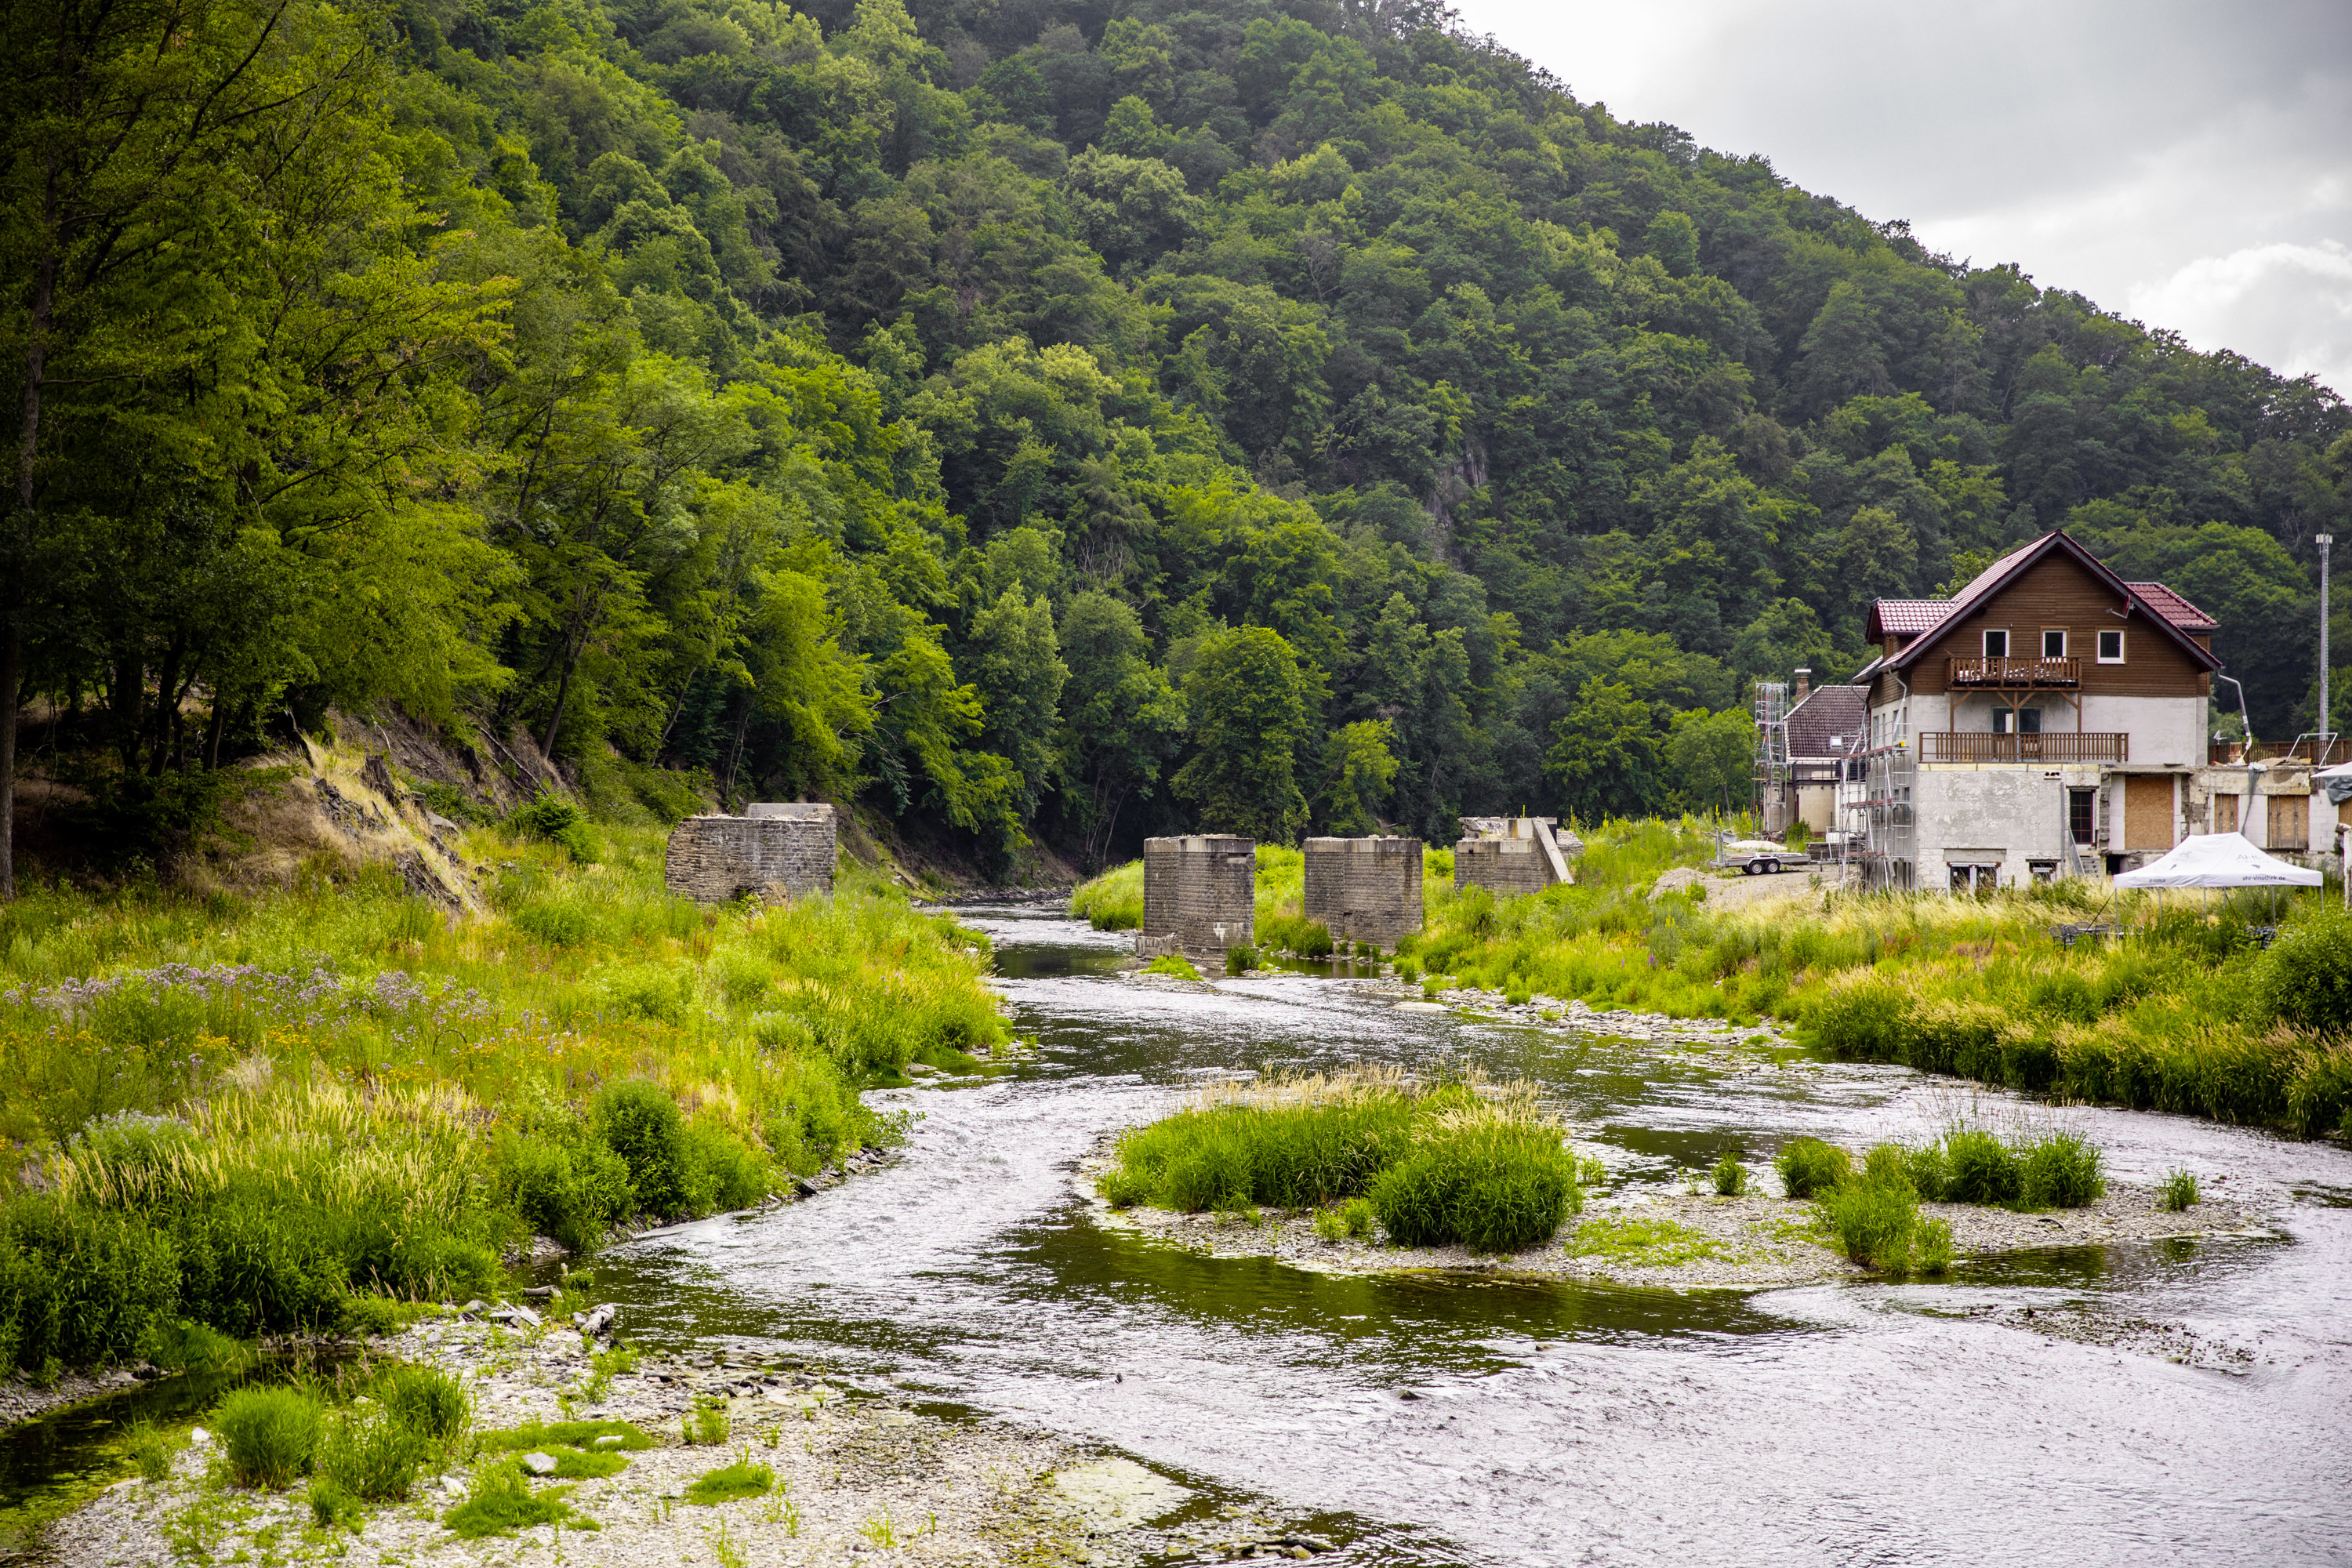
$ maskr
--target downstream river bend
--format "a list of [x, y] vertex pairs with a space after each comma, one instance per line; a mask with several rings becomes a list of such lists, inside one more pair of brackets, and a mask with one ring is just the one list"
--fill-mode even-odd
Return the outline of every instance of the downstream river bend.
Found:
[[1295, 1510], [1366, 1563], [2273, 1563], [2352, 1562], [2352, 1153], [2185, 1119], [2085, 1108], [2059, 1113], [2104, 1149], [2112, 1177], [2149, 1184], [2176, 1165], [2268, 1220], [2230, 1237], [1965, 1259], [1948, 1281], [1679, 1292], [1461, 1277], [1333, 1277], [1255, 1258], [1207, 1258], [1096, 1221], [1070, 1173], [1106, 1133], [1160, 1115], [1205, 1076], [1381, 1061], [1420, 1071], [1448, 1064], [1536, 1080], [1618, 1183], [1679, 1183], [1728, 1149], [1756, 1163], [1799, 1133], [1853, 1142], [1931, 1132], [1963, 1091], [1902, 1068], [1801, 1063], [1778, 1070], [1393, 1006], [1375, 987], [1307, 973], [1223, 982], [1207, 993], [1138, 984], [1116, 973], [1127, 940], [1035, 909], [960, 910], [995, 942], [1001, 982], [1036, 1054], [1010, 1070], [877, 1097], [920, 1112], [908, 1146], [888, 1167], [794, 1205], [660, 1232], [598, 1259], [597, 1284], [641, 1342], [808, 1358], [849, 1382], [1108, 1444], [1183, 1483]]

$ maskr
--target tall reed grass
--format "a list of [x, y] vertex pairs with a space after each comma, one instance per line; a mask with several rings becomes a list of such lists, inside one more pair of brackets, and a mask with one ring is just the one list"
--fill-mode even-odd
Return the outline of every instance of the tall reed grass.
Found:
[[1116, 1206], [1142, 1203], [1185, 1212], [1241, 1211], [1261, 1205], [1291, 1209], [1365, 1201], [1392, 1242], [1414, 1247], [1462, 1243], [1485, 1251], [1514, 1251], [1546, 1239], [1581, 1202], [1574, 1161], [1559, 1123], [1539, 1110], [1528, 1085], [1491, 1091], [1471, 1081], [1421, 1087], [1390, 1070], [1369, 1068], [1344, 1075], [1267, 1079], [1205, 1089], [1174, 1115], [1125, 1135], [1097, 1189]]
[[30, 888], [0, 918], [0, 1369], [79, 1364], [148, 1352], [194, 1324], [236, 1336], [338, 1326], [360, 1296], [445, 1297], [489, 1289], [502, 1252], [535, 1232], [583, 1248], [635, 1215], [667, 1218], [742, 1205], [858, 1146], [896, 1136], [857, 1092], [917, 1061], [963, 1064], [1005, 1043], [982, 940], [854, 871], [831, 900], [705, 910], [664, 892], [658, 830], [605, 823], [592, 864], [556, 843], [477, 834], [474, 847], [499, 862], [488, 919], [447, 918], [380, 873], [257, 899]]
[[[1787, 899], [1719, 912], [1691, 893], [1648, 896], [1662, 870], [1703, 860], [1711, 845], [1703, 822], [1612, 821], [1589, 829], [1575, 883], [1499, 902], [1478, 890], [1431, 901], [1427, 929], [1399, 950], [1421, 973], [1465, 986], [1749, 1024], [1769, 1015], [1794, 1023], [1801, 1042], [1832, 1058], [1895, 1062], [2068, 1100], [2095, 1100], [2283, 1127], [2305, 1136], [2352, 1132], [2352, 923], [2328, 898], [2303, 898], [2267, 952], [2252, 935], [2267, 909], [2257, 895], [2216, 896], [2193, 908], [2071, 882], [1966, 900], [1937, 894], [1855, 896], [1792, 889]], [[2093, 911], [2127, 932], [2121, 940], [2061, 946], [2053, 926], [2084, 922]]]

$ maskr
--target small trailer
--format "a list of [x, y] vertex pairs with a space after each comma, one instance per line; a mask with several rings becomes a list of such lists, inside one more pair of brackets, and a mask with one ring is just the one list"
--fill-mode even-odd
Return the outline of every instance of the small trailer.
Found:
[[1770, 839], [1727, 839], [1720, 841], [1713, 864], [1718, 869], [1740, 868], [1748, 875], [1778, 874], [1786, 864], [1806, 863], [1808, 858], [1803, 851], [1791, 849], [1784, 844]]

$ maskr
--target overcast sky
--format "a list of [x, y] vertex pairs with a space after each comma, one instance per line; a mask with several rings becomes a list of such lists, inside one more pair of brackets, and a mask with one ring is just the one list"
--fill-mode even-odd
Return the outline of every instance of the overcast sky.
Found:
[[2076, 289], [2108, 310], [2179, 332], [2199, 349], [2230, 348], [2291, 375], [2309, 372], [2352, 397], [2352, 0], [1957, 0], [1936, 5], [1866, 0], [1454, 0], [1463, 22], [1554, 72], [1581, 100], [1603, 100], [1620, 120], [1670, 121], [1726, 153], [1764, 153], [1783, 176], [1881, 221], [1906, 217], [1928, 247], [1983, 265], [2016, 261], [2042, 286]]

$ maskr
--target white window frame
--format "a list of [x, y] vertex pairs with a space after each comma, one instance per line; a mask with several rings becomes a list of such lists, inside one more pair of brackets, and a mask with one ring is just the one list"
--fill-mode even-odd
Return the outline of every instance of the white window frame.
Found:
[[[2041, 657], [2045, 659], [2066, 658], [2069, 635], [2064, 628], [2043, 628], [2042, 632], [2042, 643]], [[2053, 636], [2057, 638], [2057, 647], [2054, 653], [2051, 650], [2050, 640]]]
[[[1982, 632], [1982, 656], [1986, 658], [2006, 658], [2010, 657], [2011, 635], [2007, 629], [1988, 629]], [[1993, 651], [1991, 644], [1994, 637], [1999, 637], [2001, 642], [2001, 650], [1997, 653]]]
[[[2103, 665], [2120, 665], [2126, 662], [2126, 647], [2125, 632], [2122, 628], [2101, 629], [2096, 635], [2096, 662]], [[2116, 651], [2111, 658], [2106, 651], [2108, 637], [2114, 637]]]

